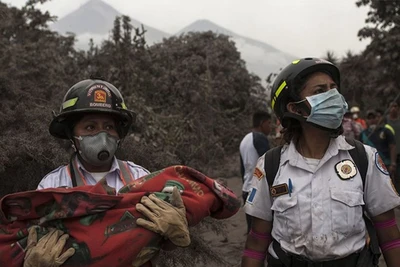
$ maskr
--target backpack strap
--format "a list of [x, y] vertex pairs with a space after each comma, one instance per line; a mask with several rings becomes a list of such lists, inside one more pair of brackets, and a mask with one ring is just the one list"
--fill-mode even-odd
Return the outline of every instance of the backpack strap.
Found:
[[67, 168], [68, 168], [73, 187], [81, 186], [85, 185], [85, 183], [82, 178], [81, 176], [77, 177], [77, 174], [80, 174], [76, 163], [76, 159], [73, 157], [71, 157], [69, 164]]
[[280, 162], [281, 150], [283, 146], [278, 146], [268, 150], [265, 154], [264, 165], [264, 169], [268, 185], [269, 185], [270, 189], [274, 181], [276, 175], [278, 171]]
[[346, 142], [356, 148], [349, 150], [349, 153], [360, 173], [360, 175], [362, 179], [363, 184], [363, 188], [365, 188], [365, 183], [368, 166], [368, 160], [364, 145], [359, 141], [354, 139], [348, 138], [346, 138]]
[[[368, 159], [366, 151], [364, 145], [360, 141], [348, 138], [346, 138], [347, 143], [348, 143], [356, 148], [349, 150], [349, 153], [358, 169], [363, 183], [363, 192], [365, 188], [365, 183], [368, 166]], [[370, 239], [369, 246], [373, 254], [374, 260], [373, 264], [378, 264], [381, 253], [380, 251], [379, 244], [376, 231], [370, 218], [366, 215], [364, 205], [363, 208], [364, 213], [363, 216]]]
[[[349, 150], [349, 153], [358, 169], [363, 183], [363, 187], [365, 187], [365, 183], [366, 175], [368, 167], [368, 160], [364, 145], [359, 141], [354, 139], [346, 138], [346, 141], [351, 145], [356, 148]], [[278, 146], [273, 148], [266, 152], [265, 157], [264, 168], [267, 180], [269, 187], [271, 187], [279, 168], [280, 158], [282, 146]]]
[[[269, 150], [265, 153], [264, 164], [264, 169], [266, 178], [269, 188], [271, 188], [274, 181], [280, 165], [281, 150], [283, 146], [278, 146]], [[283, 251], [279, 243], [273, 238], [272, 243], [273, 248], [279, 259], [283, 264], [282, 266], [291, 266], [291, 257]], [[273, 211], [272, 212], [272, 221], [274, 216]]]

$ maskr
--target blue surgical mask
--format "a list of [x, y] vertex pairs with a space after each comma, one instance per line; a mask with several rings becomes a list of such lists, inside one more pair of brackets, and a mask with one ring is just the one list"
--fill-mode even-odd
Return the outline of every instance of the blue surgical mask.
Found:
[[309, 103], [311, 107], [311, 111], [309, 116], [307, 117], [306, 121], [329, 129], [337, 129], [341, 124], [345, 113], [348, 108], [348, 106], [343, 95], [340, 94], [337, 89], [331, 89], [326, 92], [307, 97], [305, 98]]

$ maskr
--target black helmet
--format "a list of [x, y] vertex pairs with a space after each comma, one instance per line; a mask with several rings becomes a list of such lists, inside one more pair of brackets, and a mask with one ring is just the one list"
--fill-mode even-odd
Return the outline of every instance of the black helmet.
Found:
[[117, 128], [120, 138], [124, 138], [127, 134], [133, 122], [135, 114], [127, 109], [122, 96], [118, 89], [111, 84], [102, 80], [94, 79], [87, 79], [77, 83], [70, 88], [65, 95], [60, 109], [60, 113], [55, 115], [49, 126], [49, 131], [54, 137], [65, 139], [70, 139], [71, 137], [72, 126], [78, 115], [80, 117], [82, 113], [105, 113], [113, 115], [117, 118]]
[[286, 107], [289, 102], [294, 101], [300, 101], [298, 94], [299, 88], [297, 87], [301, 86], [300, 81], [308, 75], [315, 72], [324, 72], [329, 74], [337, 85], [340, 86], [340, 73], [338, 68], [330, 62], [323, 59], [315, 58], [302, 58], [304, 59], [295, 60], [281, 71], [274, 81], [271, 92], [271, 106], [277, 116], [281, 122], [283, 127], [286, 127], [288, 118], [293, 116], [288, 112]]

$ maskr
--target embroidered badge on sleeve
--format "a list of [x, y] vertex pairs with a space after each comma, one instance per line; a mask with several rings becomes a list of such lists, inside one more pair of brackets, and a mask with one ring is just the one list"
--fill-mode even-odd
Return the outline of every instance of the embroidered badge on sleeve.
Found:
[[246, 203], [253, 204], [254, 200], [257, 190], [256, 188], [252, 188], [247, 198]]
[[345, 160], [338, 162], [335, 166], [335, 168], [336, 172], [340, 179], [345, 180], [355, 177], [357, 173], [357, 169], [354, 163], [350, 160]]
[[380, 157], [378, 152], [376, 152], [375, 155], [375, 164], [376, 166], [379, 170], [380, 171], [384, 174], [387, 175], [389, 175], [389, 173], [381, 157]]
[[257, 166], [254, 171], [254, 176], [259, 180], [261, 180], [264, 176], [261, 170], [260, 170]]

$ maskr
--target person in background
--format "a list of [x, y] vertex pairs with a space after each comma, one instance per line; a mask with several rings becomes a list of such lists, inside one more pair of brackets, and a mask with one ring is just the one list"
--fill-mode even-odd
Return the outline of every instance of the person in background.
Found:
[[252, 217], [251, 229], [248, 235], [242, 257], [242, 267], [262, 267], [267, 256], [268, 267], [300, 267], [317, 266], [368, 267], [377, 265], [360, 265], [360, 261], [366, 258], [361, 256], [371, 255], [366, 239], [367, 227], [363, 219], [364, 209], [372, 221], [376, 230], [380, 246], [388, 267], [400, 267], [400, 233], [396, 223], [394, 209], [400, 205], [400, 198], [392, 185], [392, 181], [375, 148], [353, 142], [363, 148], [368, 160], [364, 184], [360, 173], [349, 151], [355, 148], [343, 137], [341, 123], [348, 107], [344, 97], [340, 93], [340, 73], [337, 67], [324, 59], [316, 58], [305, 58], [294, 61], [281, 71], [275, 79], [271, 92], [271, 106], [284, 127], [283, 136], [286, 143], [281, 149], [277, 172], [270, 187], [265, 170], [265, 154], [259, 158], [256, 167], [261, 174], [253, 174], [251, 191], [244, 207], [246, 213]]
[[379, 125], [379, 121], [380, 119], [375, 110], [368, 110], [366, 116], [367, 114], [366, 120], [368, 128], [361, 133], [360, 137], [360, 141], [369, 146], [376, 148], [381, 158], [388, 169], [392, 179], [395, 179], [397, 165], [396, 160], [397, 153], [396, 152], [396, 145], [395, 138], [392, 132], [387, 128], [382, 125]]
[[353, 120], [352, 115], [352, 113], [348, 110], [347, 110], [343, 118], [342, 124], [343, 130], [343, 135], [348, 138], [355, 139], [359, 140], [359, 136], [363, 129], [361, 125]]
[[357, 106], [353, 106], [350, 110], [351, 114], [352, 112], [353, 120], [361, 125], [364, 131], [367, 127], [367, 125], [365, 120], [361, 118], [360, 114], [361, 114], [360, 108]]
[[[250, 133], [247, 134], [242, 140], [239, 147], [240, 153], [240, 164], [241, 174], [243, 182], [242, 193], [243, 201], [245, 202], [247, 198], [249, 190], [250, 190], [251, 180], [253, 176], [254, 168], [257, 162], [258, 158], [271, 148], [267, 137], [271, 130], [271, 115], [267, 112], [262, 111], [258, 111], [253, 114], [253, 120], [252, 118], [253, 127]], [[250, 229], [251, 223], [250, 216], [246, 215], [247, 227], [247, 233]]]
[[391, 131], [393, 135], [395, 135], [395, 131], [392, 126], [391, 126], [387, 123], [387, 119], [385, 118], [384, 113], [381, 109], [375, 109], [376, 114], [378, 121], [377, 119], [377, 123], [378, 125], [382, 125], [386, 128]]

